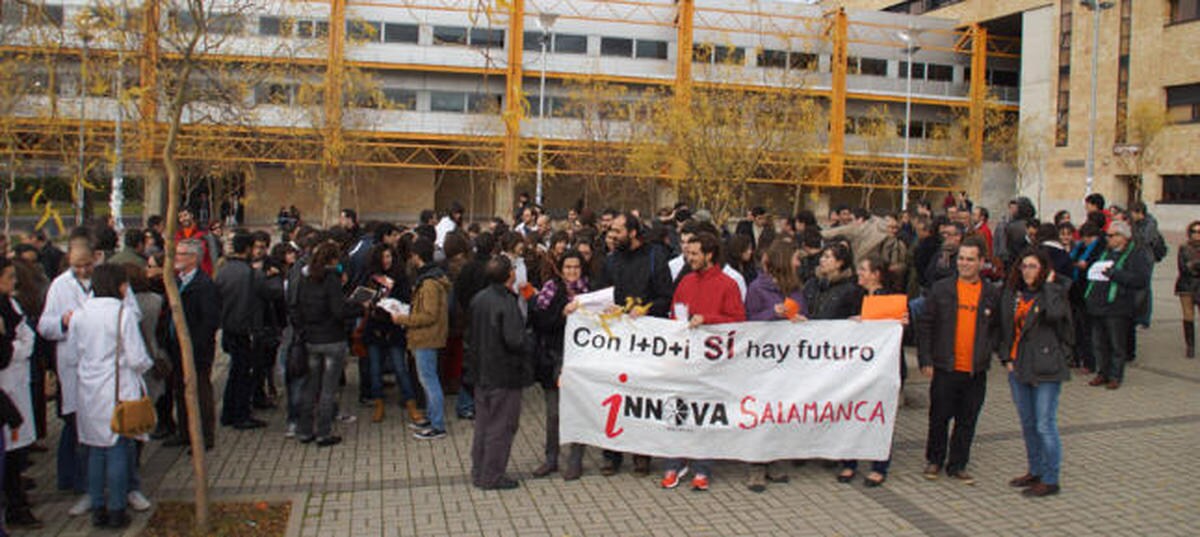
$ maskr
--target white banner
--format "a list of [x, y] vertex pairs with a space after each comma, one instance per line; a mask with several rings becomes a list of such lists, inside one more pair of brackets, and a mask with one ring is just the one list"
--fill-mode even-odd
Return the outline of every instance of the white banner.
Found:
[[809, 458], [882, 460], [889, 456], [897, 405], [902, 327], [897, 321], [869, 321], [749, 322], [688, 328], [685, 322], [644, 317], [634, 320], [625, 316], [604, 325], [594, 315], [572, 314], [566, 326], [564, 364], [561, 377], [560, 440], [651, 456], [739, 460], [751, 462]]

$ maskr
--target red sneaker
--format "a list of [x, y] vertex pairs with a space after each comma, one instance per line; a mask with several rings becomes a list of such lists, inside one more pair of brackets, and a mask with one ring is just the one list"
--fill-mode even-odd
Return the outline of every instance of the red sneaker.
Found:
[[682, 479], [688, 472], [688, 468], [686, 466], [678, 471], [670, 470], [666, 472], [660, 484], [663, 489], [673, 489], [677, 487]]
[[709, 487], [709, 479], [707, 476], [698, 474], [693, 478], [692, 483], [692, 487], [694, 491], [699, 491], [703, 492], [708, 491]]

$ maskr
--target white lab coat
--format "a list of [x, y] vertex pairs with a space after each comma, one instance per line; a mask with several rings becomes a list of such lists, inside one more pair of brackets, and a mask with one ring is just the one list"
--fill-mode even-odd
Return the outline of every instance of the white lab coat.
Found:
[[[111, 420], [115, 404], [117, 386], [116, 379], [117, 322], [122, 301], [112, 298], [92, 298], [87, 300], [73, 316], [67, 341], [74, 355], [78, 357], [77, 425], [80, 444], [107, 448], [114, 445], [120, 437], [111, 430]], [[150, 369], [153, 363], [144, 345], [136, 316], [131, 315], [128, 306], [121, 320], [120, 334], [123, 346], [120, 365], [120, 400], [127, 401], [139, 399], [147, 392], [141, 375]]]
[[30, 358], [34, 349], [35, 333], [25, 320], [24, 313], [15, 300], [8, 298], [16, 312], [22, 315], [22, 321], [18, 323], [14, 340], [12, 357], [8, 367], [0, 371], [0, 387], [9, 397], [21, 414], [23, 422], [14, 433], [9, 426], [4, 426], [2, 432], [6, 441], [6, 450], [11, 451], [28, 446], [36, 440], [36, 432], [33, 411], [31, 387]]
[[[60, 412], [65, 415], [75, 413], [77, 409], [76, 393], [78, 393], [76, 372], [79, 359], [74, 350], [67, 345], [68, 330], [64, 331], [61, 324], [62, 316], [68, 312], [79, 310], [90, 295], [90, 284], [87, 288], [77, 280], [72, 270], [66, 270], [53, 280], [48, 290], [43, 313], [37, 324], [37, 332], [47, 340], [57, 342], [56, 371], [61, 385], [60, 402]], [[126, 316], [132, 312], [135, 319], [141, 319], [140, 310], [131, 292], [126, 292], [125, 299], [127, 309]]]

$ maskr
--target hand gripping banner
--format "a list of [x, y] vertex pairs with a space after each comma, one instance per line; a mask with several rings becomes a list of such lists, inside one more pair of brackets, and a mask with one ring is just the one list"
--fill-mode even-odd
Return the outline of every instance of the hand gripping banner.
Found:
[[688, 328], [684, 322], [650, 318], [604, 320], [585, 314], [574, 314], [567, 322], [560, 399], [560, 441], [654, 456], [737, 460], [751, 462], [808, 458], [883, 460], [889, 456], [900, 383], [899, 375], [902, 328], [897, 321], [748, 322]]

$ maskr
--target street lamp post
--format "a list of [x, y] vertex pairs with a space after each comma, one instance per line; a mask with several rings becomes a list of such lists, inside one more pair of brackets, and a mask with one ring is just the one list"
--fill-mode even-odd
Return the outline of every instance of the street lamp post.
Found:
[[908, 30], [897, 32], [898, 37], [907, 44], [905, 48], [907, 66], [906, 73], [906, 90], [904, 136], [904, 148], [902, 174], [902, 210], [907, 210], [910, 191], [909, 163], [910, 159], [910, 142], [912, 95], [912, 85], [913, 55], [921, 48], [916, 43], [919, 31], [909, 27]]
[[540, 206], [543, 201], [544, 136], [545, 120], [545, 92], [547, 61], [547, 47], [551, 28], [559, 15], [552, 13], [541, 13], [538, 17], [538, 24], [542, 32], [541, 45], [541, 69], [539, 87], [539, 114], [536, 180], [535, 203]]
[[1090, 195], [1093, 191], [1095, 176], [1095, 151], [1096, 141], [1098, 97], [1097, 93], [1098, 81], [1098, 67], [1099, 63], [1098, 52], [1100, 37], [1101, 12], [1112, 8], [1115, 4], [1111, 1], [1081, 0], [1081, 5], [1093, 11], [1093, 32], [1091, 66], [1090, 109], [1089, 114], [1089, 138], [1086, 165], [1086, 172], [1085, 195]]

